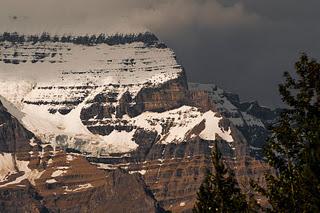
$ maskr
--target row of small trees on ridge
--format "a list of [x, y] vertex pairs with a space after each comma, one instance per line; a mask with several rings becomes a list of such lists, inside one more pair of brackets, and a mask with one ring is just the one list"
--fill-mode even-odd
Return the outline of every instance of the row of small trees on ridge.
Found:
[[148, 45], [155, 44], [159, 39], [153, 34], [148, 32], [135, 34], [118, 34], [108, 35], [103, 33], [96, 35], [81, 35], [77, 36], [73, 35], [64, 35], [60, 36], [56, 35], [51, 35], [45, 32], [39, 35], [26, 35], [20, 34], [16, 32], [5, 32], [0, 35], [0, 42], [7, 41], [14, 43], [33, 42], [31, 43], [44, 42], [55, 42], [70, 43], [86, 45], [92, 45], [105, 43], [109, 45], [114, 45], [130, 43], [137, 42], [143, 42]]

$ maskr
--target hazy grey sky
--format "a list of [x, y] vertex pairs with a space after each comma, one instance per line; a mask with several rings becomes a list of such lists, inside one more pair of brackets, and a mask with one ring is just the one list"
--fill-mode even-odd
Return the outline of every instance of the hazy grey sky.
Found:
[[280, 104], [280, 100], [277, 93], [277, 85], [281, 80], [282, 73], [286, 70], [292, 70], [293, 64], [300, 52], [308, 52], [312, 57], [320, 59], [320, 25], [319, 0], [86, 0], [0, 0], [0, 31], [19, 31], [32, 32], [47, 31], [56, 33], [67, 32], [74, 32], [89, 33], [119, 31], [123, 32], [147, 29], [157, 34], [159, 38], [167, 43], [170, 47], [174, 49], [181, 64], [185, 67], [190, 81], [209, 83], [214, 83], [227, 90], [238, 93], [245, 100], [258, 99], [262, 104], [273, 106]]

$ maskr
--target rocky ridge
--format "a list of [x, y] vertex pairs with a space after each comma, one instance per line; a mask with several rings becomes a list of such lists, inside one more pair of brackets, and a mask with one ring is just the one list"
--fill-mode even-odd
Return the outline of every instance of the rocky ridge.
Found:
[[207, 84], [193, 83], [189, 82], [188, 85], [190, 91], [202, 91], [208, 94], [210, 101], [215, 107], [215, 109], [231, 122], [243, 135], [246, 139], [248, 143], [250, 150], [251, 154], [258, 159], [262, 159], [263, 157], [262, 149], [270, 133], [268, 130], [271, 125], [275, 123], [282, 109], [271, 109], [266, 107], [260, 106], [257, 101], [247, 102], [241, 102], [239, 96], [235, 94], [225, 91], [214, 84]]

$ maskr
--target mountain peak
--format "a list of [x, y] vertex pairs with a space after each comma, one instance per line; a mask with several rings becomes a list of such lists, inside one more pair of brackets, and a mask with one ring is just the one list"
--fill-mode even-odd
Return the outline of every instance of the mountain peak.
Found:
[[[121, 168], [130, 174], [138, 173], [143, 177], [142, 181], [151, 189], [156, 199], [167, 209], [178, 212], [187, 211], [192, 208], [197, 190], [205, 173], [204, 168], [210, 165], [209, 157], [213, 143], [218, 142], [229, 166], [234, 166], [243, 186], [247, 186], [246, 181], [252, 177], [243, 175], [253, 170], [258, 155], [252, 155], [251, 151], [261, 149], [257, 141], [247, 137], [246, 132], [257, 133], [258, 139], [261, 133], [266, 133], [264, 121], [250, 113], [259, 112], [255, 106], [246, 111], [241, 110], [238, 96], [226, 93], [215, 85], [188, 84], [184, 70], [177, 62], [173, 51], [160, 43], [153, 34], [137, 34], [105, 36], [52, 36], [45, 33], [38, 36], [25, 36], [14, 33], [2, 35], [0, 43], [2, 54], [0, 58], [0, 98], [12, 113], [18, 117], [22, 124], [46, 145], [83, 156], [100, 169], [110, 171]], [[40, 192], [46, 195], [59, 179], [54, 177], [45, 181], [49, 188]], [[85, 178], [79, 178], [84, 182], [74, 189], [80, 191], [98, 187], [89, 185]], [[64, 176], [68, 171], [58, 169], [53, 176]], [[71, 192], [68, 184], [61, 181], [65, 193]], [[264, 172], [263, 166], [258, 166], [255, 175]], [[76, 178], [82, 171], [79, 169], [70, 175]], [[186, 190], [186, 184], [191, 187]]]

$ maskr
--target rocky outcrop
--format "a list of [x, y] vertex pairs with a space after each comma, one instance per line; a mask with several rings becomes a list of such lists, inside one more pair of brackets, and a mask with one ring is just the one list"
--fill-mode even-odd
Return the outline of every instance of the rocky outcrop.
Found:
[[[143, 88], [133, 97], [129, 92], [125, 92], [117, 101], [118, 94], [107, 92], [103, 92], [96, 95], [93, 99], [88, 101], [86, 106], [81, 111], [80, 117], [83, 123], [92, 133], [102, 135], [109, 135], [114, 130], [120, 130], [131, 131], [133, 128], [125, 125], [112, 125], [112, 116], [120, 119], [125, 115], [131, 117], [135, 117], [146, 111], [157, 112], [163, 112], [178, 108], [188, 103], [188, 94], [185, 74], [183, 71], [178, 78], [169, 81], [156, 87], [147, 87]], [[108, 117], [110, 120], [102, 122], [102, 120]]]
[[37, 200], [37, 195], [34, 190], [29, 184], [28, 186], [22, 187], [7, 187], [3, 189], [0, 189], [0, 212], [47, 212], [46, 208], [41, 206], [41, 204], [39, 200]]
[[260, 106], [257, 101], [249, 102], [241, 102], [238, 95], [226, 92], [220, 88], [213, 84], [209, 84], [189, 83], [189, 89], [193, 92], [205, 92], [209, 97], [210, 101], [215, 107], [215, 109], [231, 122], [244, 136], [249, 146], [251, 155], [261, 160], [263, 157], [262, 149], [270, 133], [268, 129], [273, 123], [275, 123], [282, 109], [275, 109], [273, 110], [266, 107]]
[[7, 112], [0, 102], [0, 203], [0, 212], [107, 212], [146, 212], [161, 212], [162, 210], [158, 205], [152, 194], [148, 190], [140, 176], [131, 175], [124, 171], [118, 170], [108, 171], [100, 170], [95, 166], [90, 164], [85, 158], [78, 154], [68, 154], [63, 151], [48, 144], [44, 144], [35, 137], [32, 133], [27, 130], [13, 117]]

